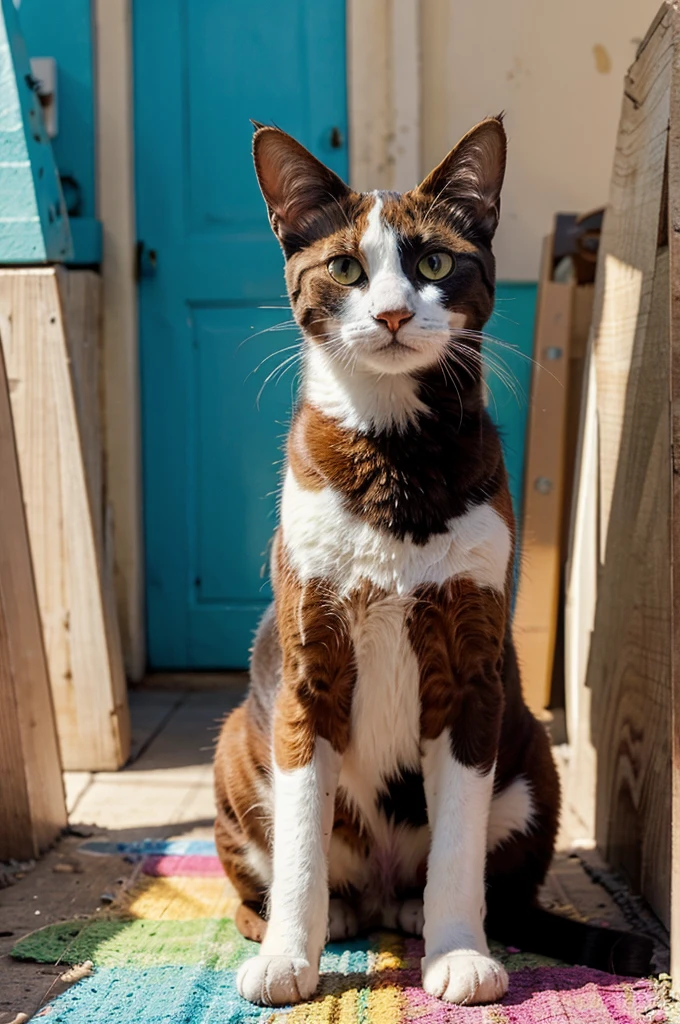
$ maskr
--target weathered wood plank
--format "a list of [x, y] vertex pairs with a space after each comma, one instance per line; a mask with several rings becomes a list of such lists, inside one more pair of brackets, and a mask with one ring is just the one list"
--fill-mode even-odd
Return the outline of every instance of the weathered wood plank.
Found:
[[572, 768], [566, 796], [572, 808], [586, 807], [582, 816], [611, 865], [623, 870], [665, 923], [669, 922], [671, 858], [671, 587], [670, 575], [671, 491], [668, 379], [669, 363], [669, 254], [665, 244], [666, 195], [664, 179], [670, 105], [671, 68], [678, 37], [678, 11], [665, 4], [626, 79], [608, 209], [601, 239], [587, 377], [588, 392], [581, 425], [581, 447], [570, 558], [567, 613], [567, 667]]
[[678, 15], [671, 7], [666, 7], [652, 34], [648, 35], [638, 57], [626, 77], [607, 211], [603, 226], [593, 312], [595, 367], [597, 377], [600, 462], [600, 559], [604, 560], [614, 484], [620, 457], [626, 393], [634, 345], [647, 331], [655, 264], [670, 105], [670, 77], [673, 52], [673, 24]]
[[670, 119], [668, 149], [668, 232], [670, 267], [670, 369], [669, 376], [671, 411], [670, 431], [671, 443], [671, 586], [672, 596], [671, 617], [671, 687], [670, 700], [672, 777], [671, 796], [671, 889], [670, 893], [671, 973], [675, 995], [680, 997], [680, 31], [676, 25], [676, 42], [671, 77]]
[[45, 640], [64, 767], [75, 770], [112, 770], [124, 763], [129, 751], [129, 720], [105, 526], [99, 417], [99, 368], [98, 339], [99, 279], [90, 271], [40, 270], [0, 271], [0, 325], [10, 379], [19, 458]]
[[601, 573], [587, 681], [592, 691], [591, 730], [598, 753], [596, 838], [610, 863], [623, 869], [665, 924], [669, 923], [670, 866], [670, 659], [671, 637], [669, 552], [670, 548], [670, 446], [668, 396], [669, 331], [668, 250], [659, 250], [645, 334], [637, 336], [626, 387], [617, 471], [612, 492], [607, 546]]
[[598, 560], [598, 455], [597, 390], [592, 352], [588, 350], [584, 366], [581, 408], [576, 454], [566, 574], [565, 617], [565, 694], [568, 738], [570, 745], [570, 770], [567, 777], [565, 799], [571, 812], [581, 823], [583, 838], [595, 837], [595, 815], [596, 752], [591, 739], [591, 691], [586, 685], [591, 636], [594, 624], [597, 595]]
[[25, 859], [34, 857], [48, 846], [67, 822], [58, 744], [23, 502], [4, 361], [0, 347], [0, 531], [0, 714], [0, 860], [12, 858]]
[[528, 704], [535, 712], [544, 709], [549, 701], [557, 623], [560, 575], [565, 443], [572, 293], [572, 287], [551, 281], [552, 238], [545, 242], [537, 309], [531, 399], [527, 437], [527, 449], [523, 506], [522, 569], [513, 624], [513, 631], [522, 672], [523, 690]]

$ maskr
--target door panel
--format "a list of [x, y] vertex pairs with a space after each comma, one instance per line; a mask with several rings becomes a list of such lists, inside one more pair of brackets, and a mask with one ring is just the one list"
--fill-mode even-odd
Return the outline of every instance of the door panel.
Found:
[[[200, 602], [263, 600], [263, 572], [260, 566], [256, 575], [252, 571], [254, 559], [260, 559], [264, 568], [269, 541], [274, 528], [271, 466], [276, 462], [289, 417], [291, 394], [285, 378], [277, 388], [273, 380], [264, 385], [267, 375], [276, 371], [278, 359], [267, 360], [261, 373], [254, 373], [253, 347], [244, 341], [255, 331], [262, 330], [275, 319], [264, 311], [245, 309], [199, 309], [194, 314], [194, 332], [196, 348], [195, 378], [196, 472], [193, 524]], [[236, 387], [240, 390], [239, 402], [224, 400]]]
[[270, 595], [265, 568], [273, 526], [281, 445], [290, 413], [292, 364], [277, 385], [275, 373], [256, 401], [266, 376], [291, 353], [274, 354], [297, 340], [293, 331], [265, 329], [290, 319], [283, 293], [283, 259], [271, 232], [252, 168], [250, 119], [281, 125], [346, 178], [347, 150], [330, 146], [334, 127], [346, 139], [345, 0], [251, 0], [243, 5], [224, 0], [134, 0], [136, 174], [138, 235], [156, 254], [155, 273], [141, 278], [139, 290], [149, 660], [154, 668], [231, 668], [245, 666], [253, 629]]

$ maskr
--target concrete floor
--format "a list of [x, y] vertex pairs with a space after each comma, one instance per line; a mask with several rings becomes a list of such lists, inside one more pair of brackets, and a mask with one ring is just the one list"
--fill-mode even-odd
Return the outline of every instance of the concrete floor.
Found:
[[[88, 857], [77, 853], [83, 835], [98, 834], [119, 842], [154, 837], [211, 837], [214, 816], [211, 759], [221, 720], [243, 697], [244, 677], [201, 677], [192, 680], [167, 675], [130, 694], [133, 732], [133, 753], [127, 766], [118, 773], [66, 773], [65, 780], [71, 828], [77, 833], [66, 836], [37, 865], [14, 871], [16, 883], [0, 891], [0, 1024], [20, 1024], [63, 987], [61, 968], [12, 961], [7, 954], [16, 940], [37, 927], [98, 912], [129, 876], [133, 867], [121, 857]], [[543, 895], [545, 904], [619, 927], [640, 927], [640, 907], [620, 887], [608, 885], [616, 899], [591, 879], [602, 868], [593, 852], [576, 856], [569, 849], [568, 828], [562, 830], [560, 848]], [[666, 970], [667, 954], [663, 933], [659, 931], [657, 970]]]

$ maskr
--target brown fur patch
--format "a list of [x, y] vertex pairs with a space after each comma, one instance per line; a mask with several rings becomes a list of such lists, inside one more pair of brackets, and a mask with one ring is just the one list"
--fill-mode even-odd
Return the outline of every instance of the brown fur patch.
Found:
[[[328, 484], [341, 495], [347, 509], [371, 525], [402, 538], [408, 533], [416, 543], [425, 543], [432, 534], [445, 532], [451, 519], [465, 513], [470, 506], [488, 500], [506, 485], [500, 443], [496, 429], [483, 411], [478, 410], [472, 396], [470, 411], [447, 405], [447, 399], [457, 400], [446, 391], [446, 380], [436, 377], [428, 385], [428, 394], [436, 396], [438, 387], [445, 392], [436, 416], [423, 417], [417, 428], [372, 434], [346, 428], [320, 410], [305, 403], [296, 411], [288, 453], [289, 463], [300, 486], [315, 491]], [[498, 498], [504, 519], [508, 512], [503, 495]]]
[[283, 543], [279, 543], [277, 553], [276, 613], [283, 660], [282, 684], [276, 700], [274, 723], [274, 754], [277, 765], [284, 770], [299, 767], [311, 761], [317, 736], [328, 740], [336, 751], [343, 752], [349, 743], [350, 713], [356, 674], [356, 668], [346, 609], [324, 580], [312, 580], [302, 583], [287, 562]]
[[260, 943], [263, 941], [266, 934], [267, 926], [266, 922], [259, 912], [257, 907], [247, 903], [241, 903], [237, 909], [235, 916], [235, 923], [240, 933], [248, 940]]
[[479, 247], [465, 237], [438, 214], [436, 202], [430, 195], [416, 189], [401, 195], [383, 193], [383, 206], [381, 211], [382, 219], [394, 229], [398, 237], [419, 236], [424, 246], [435, 248], [440, 247], [456, 254], [478, 254]]
[[500, 671], [502, 646], [506, 625], [505, 598], [491, 589], [480, 589], [473, 581], [460, 578], [451, 580], [442, 586], [426, 585], [417, 588], [408, 621], [409, 635], [419, 665], [421, 704], [421, 733], [424, 739], [436, 739], [446, 727], [450, 731], [453, 754], [463, 764], [488, 772], [496, 757], [503, 703]]
[[266, 896], [266, 887], [261, 879], [257, 878], [248, 860], [246, 849], [250, 843], [266, 853], [268, 846], [267, 836], [268, 818], [258, 795], [258, 786], [267, 788], [270, 759], [269, 745], [266, 738], [250, 721], [248, 703], [232, 711], [223, 725], [215, 755], [215, 793], [217, 809], [215, 832], [217, 851], [226, 873], [243, 900], [260, 901]]

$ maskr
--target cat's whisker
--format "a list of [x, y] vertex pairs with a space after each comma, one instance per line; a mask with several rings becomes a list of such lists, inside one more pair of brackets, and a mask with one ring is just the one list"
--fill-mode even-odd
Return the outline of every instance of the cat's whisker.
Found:
[[274, 331], [281, 330], [292, 329], [296, 324], [296, 320], [287, 320], [255, 332], [242, 340], [236, 347], [237, 352], [241, 349], [243, 345], [257, 337]]
[[279, 371], [274, 378], [274, 386], [277, 387], [279, 383], [285, 374], [292, 368], [296, 365], [294, 361], [291, 360], [287, 365], [277, 367]]
[[[495, 308], [490, 319], [492, 321], [496, 317], [502, 319], [511, 324], [515, 326], [520, 326], [519, 322], [512, 319], [501, 312]], [[496, 299], [496, 302], [503, 300]]]
[[261, 397], [267, 384], [272, 378], [281, 368], [293, 363], [300, 358], [300, 353], [296, 352], [285, 360], [271, 371], [265, 379], [260, 389], [256, 398], [256, 407], [259, 411], [259, 405]]
[[[481, 360], [481, 365], [486, 365], [508, 390], [510, 390], [518, 403], [527, 399], [514, 373], [503, 358], [497, 353], [491, 353], [485, 345], [479, 351], [463, 344], [454, 345], [454, 349], [460, 356], [463, 351], [473, 354], [475, 358]], [[479, 332], [474, 332], [475, 336]]]
[[467, 336], [474, 337], [486, 344], [494, 345], [512, 353], [515, 356], [531, 363], [533, 366], [538, 367], [548, 373], [559, 383], [558, 378], [542, 363], [522, 351], [516, 346], [484, 331], [475, 331], [468, 329], [462, 328], [457, 332]]
[[485, 364], [489, 369], [504, 385], [507, 389], [511, 391], [518, 403], [521, 401], [526, 401], [526, 395], [517, 378], [513, 372], [501, 358], [487, 351], [484, 355], [484, 360]]
[[293, 345], [285, 347], [269, 354], [263, 358], [259, 364], [255, 368], [251, 370], [246, 378], [247, 381], [253, 374], [257, 373], [266, 362], [277, 356], [294, 349], [299, 351], [301, 343], [299, 341]]

